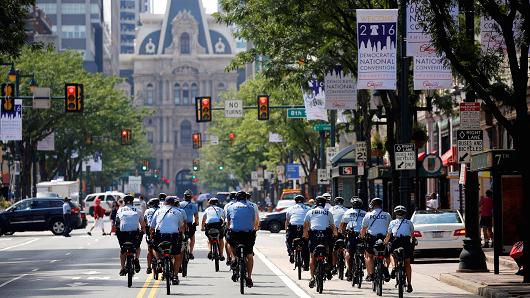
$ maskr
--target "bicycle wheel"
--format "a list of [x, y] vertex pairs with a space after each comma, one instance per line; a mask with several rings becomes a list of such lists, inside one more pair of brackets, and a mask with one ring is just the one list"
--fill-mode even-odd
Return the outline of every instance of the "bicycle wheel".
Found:
[[165, 256], [164, 261], [164, 274], [166, 282], [166, 291], [167, 295], [170, 295], [170, 288], [172, 276], [171, 273], [170, 263], [171, 263], [169, 258]]
[[128, 286], [129, 288], [132, 286], [132, 282], [134, 271], [133, 265], [132, 258], [131, 256], [127, 256], [126, 265], [128, 280]]
[[363, 277], [363, 265], [362, 258], [358, 257], [356, 261], [356, 270], [355, 268], [357, 275], [357, 287], [360, 288], [361, 288]]
[[244, 255], [245, 254], [241, 253], [239, 259], [239, 264], [240, 266], [239, 271], [240, 289], [240, 293], [243, 294], [244, 294], [245, 281], [246, 273], [246, 264], [245, 260]]
[[295, 262], [297, 269], [298, 276], [298, 280], [301, 280], [302, 269], [303, 263], [301, 255], [301, 253], [298, 249], [296, 252], [295, 258]]
[[219, 270], [219, 250], [218, 243], [213, 243], [212, 248], [212, 252], [214, 260], [215, 266], [215, 272], [218, 272]]
[[403, 298], [404, 292], [404, 287], [403, 270], [401, 266], [398, 266], [397, 270], [396, 271], [396, 279], [398, 283], [398, 296], [399, 298]]
[[382, 261], [379, 261], [377, 264], [377, 282], [376, 286], [377, 286], [376, 292], [378, 296], [382, 296], [383, 277], [383, 266]]
[[323, 290], [323, 284], [325, 276], [324, 275], [324, 267], [321, 261], [319, 261], [317, 265], [317, 281], [316, 279], [317, 287], [317, 292], [321, 294], [322, 294]]
[[340, 280], [343, 280], [344, 278], [344, 258], [342, 254], [340, 254], [338, 258], [337, 264], [338, 270], [338, 276]]
[[184, 252], [182, 263], [181, 268], [182, 266], [182, 277], [186, 277], [187, 276], [187, 272], [189, 259], [189, 253], [188, 248], [186, 243], [186, 246]]

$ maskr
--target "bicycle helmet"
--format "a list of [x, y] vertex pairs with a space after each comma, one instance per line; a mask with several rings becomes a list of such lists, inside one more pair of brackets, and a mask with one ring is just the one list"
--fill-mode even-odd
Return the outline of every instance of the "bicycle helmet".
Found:
[[316, 205], [319, 206], [325, 206], [326, 202], [327, 201], [325, 197], [321, 196], [317, 196], [316, 199]]
[[164, 201], [167, 196], [165, 193], [160, 193], [158, 197], [160, 200], [160, 201]]
[[381, 198], [375, 197], [377, 198], [373, 198], [370, 202], [370, 208], [374, 208], [376, 206], [381, 206], [383, 202]]
[[232, 191], [231, 193], [230, 191], [230, 199], [234, 200], [236, 197], [237, 192], [236, 191]]
[[405, 207], [401, 205], [399, 205], [394, 208], [394, 213], [399, 214], [405, 214], [407, 211]]
[[296, 203], [303, 203], [305, 200], [304, 196], [302, 195], [296, 195], [294, 199]]
[[358, 209], [362, 208], [363, 204], [362, 200], [360, 198], [356, 197], [352, 197], [350, 201], [352, 204], [352, 208], [357, 209]]
[[218, 198], [214, 197], [213, 197], [209, 199], [208, 202], [210, 205], [217, 205], [219, 202]]
[[341, 205], [345, 202], [344, 201], [343, 197], [338, 196], [338, 197], [335, 198], [335, 203]]
[[326, 192], [327, 193], [325, 193], [321, 196], [325, 198], [327, 202], [330, 202], [331, 200], [331, 194], [330, 194]]
[[152, 198], [148, 201], [147, 205], [150, 207], [155, 207], [159, 206], [160, 200], [161, 199], [156, 198]]
[[176, 198], [172, 196], [170, 197], [166, 197], [165, 201], [166, 205], [174, 204], [176, 200]]
[[250, 200], [252, 198], [252, 194], [249, 192], [247, 192], [246, 195], [247, 200]]
[[189, 189], [185, 191], [184, 194], [184, 199], [188, 201], [191, 200], [193, 194], [191, 190], [189, 190]]
[[123, 199], [123, 200], [125, 204], [129, 204], [133, 202], [134, 198], [134, 197], [130, 195], [126, 195]]
[[237, 192], [236, 196], [236, 200], [246, 200], [247, 198], [247, 193], [244, 191], [241, 191]]

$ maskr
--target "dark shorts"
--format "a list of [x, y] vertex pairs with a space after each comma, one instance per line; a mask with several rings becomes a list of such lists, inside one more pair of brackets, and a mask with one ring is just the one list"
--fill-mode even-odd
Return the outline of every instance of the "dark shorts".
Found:
[[[374, 236], [372, 235], [366, 234], [366, 250], [368, 253], [373, 255], [374, 253], [374, 246], [377, 240], [384, 240], [386, 235], [380, 234]], [[385, 256], [389, 256], [390, 254], [390, 252], [389, 251], [385, 249]]]
[[156, 231], [154, 237], [154, 243], [158, 250], [158, 246], [162, 241], [167, 241], [172, 243], [172, 248], [170, 253], [173, 255], [179, 255], [181, 251], [181, 247], [182, 243], [180, 233], [172, 233], [170, 234], [166, 233], [162, 234], [158, 231]]
[[327, 229], [323, 231], [316, 231], [310, 230], [309, 233], [309, 246], [310, 252], [313, 252], [318, 245], [325, 245], [329, 252], [330, 245], [331, 246], [333, 242], [334, 244], [333, 240], [332, 233], [330, 229]]
[[411, 241], [411, 237], [399, 237], [397, 238], [393, 238], [392, 242], [391, 243], [391, 249], [389, 250], [393, 251], [399, 247], [403, 247], [404, 249], [405, 254], [405, 258], [411, 258], [413, 254], [413, 245]]
[[122, 232], [124, 231], [117, 230], [116, 233], [120, 247], [124, 244], [122, 243], [130, 242], [134, 244], [137, 250], [139, 248], [142, 241], [143, 234], [138, 231]]
[[195, 234], [196, 230], [196, 226], [192, 223], [187, 223], [187, 229], [186, 234], [188, 238], [192, 238]]
[[490, 216], [481, 216], [480, 219], [480, 226], [483, 228], [491, 228], [492, 226], [492, 217]]
[[205, 227], [205, 235], [208, 237], [209, 230], [213, 228], [218, 229], [220, 232], [219, 239], [223, 239], [223, 238], [225, 235], [224, 231], [223, 224], [222, 222], [216, 222], [218, 223], [214, 223], [206, 224]]
[[348, 233], [347, 242], [347, 244], [346, 244], [349, 251], [353, 253], [355, 252], [357, 248], [357, 243], [358, 245], [359, 241], [358, 237], [359, 233], [353, 232], [353, 231]]
[[248, 255], [249, 254], [253, 254], [253, 248], [255, 243], [256, 237], [256, 233], [255, 231], [245, 232], [241, 232], [231, 231], [227, 233], [227, 240], [231, 247], [235, 250], [237, 250], [237, 246], [241, 244], [246, 246], [245, 247], [244, 253]]

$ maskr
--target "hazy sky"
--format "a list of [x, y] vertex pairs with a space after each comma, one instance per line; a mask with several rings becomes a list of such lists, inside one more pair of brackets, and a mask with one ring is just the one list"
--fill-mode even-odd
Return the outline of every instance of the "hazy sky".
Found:
[[[205, 9], [206, 13], [210, 14], [217, 11], [217, 0], [202, 0], [202, 3]], [[157, 13], [161, 13], [159, 14], [165, 13], [165, 10], [167, 1], [165, 0], [154, 0], [154, 12]]]

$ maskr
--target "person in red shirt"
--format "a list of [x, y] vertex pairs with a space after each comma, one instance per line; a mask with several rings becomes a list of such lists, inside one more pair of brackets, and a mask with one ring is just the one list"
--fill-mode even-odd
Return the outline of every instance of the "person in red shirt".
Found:
[[104, 222], [105, 210], [101, 205], [101, 200], [102, 199], [98, 198], [95, 200], [95, 204], [93, 214], [95, 220], [94, 224], [91, 228], [87, 233], [88, 235], [92, 235], [91, 233], [94, 228], [100, 228], [102, 231], [102, 235], [106, 235], [104, 228]]
[[492, 193], [491, 189], [486, 191], [486, 196], [481, 197], [480, 202], [480, 225], [482, 229], [484, 238], [484, 243], [483, 247], [488, 248], [490, 243], [493, 238], [492, 224], [493, 212], [493, 202]]

